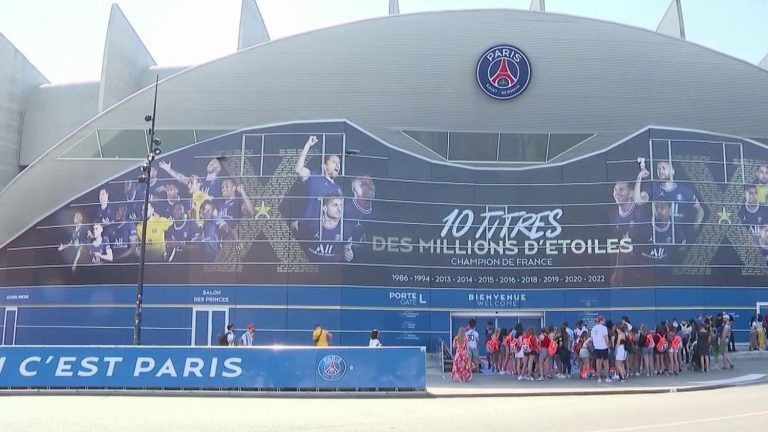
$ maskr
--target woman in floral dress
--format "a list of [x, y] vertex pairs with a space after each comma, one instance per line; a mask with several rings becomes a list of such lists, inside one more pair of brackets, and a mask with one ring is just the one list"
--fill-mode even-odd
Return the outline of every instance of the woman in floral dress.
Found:
[[467, 348], [467, 340], [464, 328], [460, 328], [457, 335], [452, 342], [455, 349], [455, 352], [451, 377], [452, 381], [466, 382], [472, 379], [471, 365], [469, 362]]

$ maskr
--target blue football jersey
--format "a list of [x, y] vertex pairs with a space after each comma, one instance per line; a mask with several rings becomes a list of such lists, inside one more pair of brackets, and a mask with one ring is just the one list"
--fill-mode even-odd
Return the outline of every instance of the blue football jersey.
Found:
[[304, 215], [305, 219], [319, 219], [321, 215], [321, 202], [322, 198], [328, 195], [333, 195], [342, 196], [342, 192], [341, 187], [332, 180], [329, 179], [324, 176], [311, 173], [311, 174], [307, 180], [308, 188], [308, 200]]

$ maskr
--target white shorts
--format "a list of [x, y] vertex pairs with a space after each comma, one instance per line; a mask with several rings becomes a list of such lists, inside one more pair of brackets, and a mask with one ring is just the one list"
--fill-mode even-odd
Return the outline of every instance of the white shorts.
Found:
[[523, 350], [520, 350], [516, 352], [514, 357], [517, 358], [521, 359], [524, 358], [524, 354]]
[[616, 347], [615, 353], [615, 357], [616, 361], [625, 361], [627, 357], [627, 354], [625, 349], [623, 345], [618, 345], [620, 346]]

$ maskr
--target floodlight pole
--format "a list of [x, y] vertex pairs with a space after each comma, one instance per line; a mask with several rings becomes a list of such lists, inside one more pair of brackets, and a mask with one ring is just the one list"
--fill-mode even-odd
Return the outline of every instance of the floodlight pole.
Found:
[[135, 320], [134, 324], [133, 345], [141, 345], [141, 334], [144, 282], [145, 270], [145, 261], [147, 226], [149, 217], [148, 212], [148, 207], [150, 195], [150, 185], [152, 165], [156, 155], [159, 155], [160, 151], [159, 147], [160, 141], [155, 139], [155, 126], [157, 102], [157, 96], [159, 76], [156, 76], [154, 92], [153, 110], [151, 116], [145, 116], [145, 121], [151, 121], [151, 126], [149, 130], [149, 140], [147, 148], [148, 152], [146, 161], [141, 168], [142, 173], [139, 177], [139, 183], [145, 183], [145, 191], [143, 199], [142, 222], [142, 227], [140, 241], [140, 258], [138, 272], [138, 281], [136, 291]]

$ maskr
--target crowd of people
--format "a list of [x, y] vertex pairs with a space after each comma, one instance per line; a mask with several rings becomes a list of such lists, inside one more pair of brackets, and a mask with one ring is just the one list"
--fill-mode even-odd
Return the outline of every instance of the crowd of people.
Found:
[[[733, 317], [723, 313], [716, 316], [703, 316], [679, 322], [675, 319], [662, 321], [652, 328], [644, 324], [633, 326], [627, 316], [622, 317], [620, 322], [614, 323], [599, 315], [590, 329], [580, 320], [573, 329], [564, 321], [559, 327], [549, 326], [538, 329], [531, 327], [524, 329], [520, 323], [513, 329], [492, 328], [492, 320], [486, 329], [485, 358], [480, 357], [481, 343], [475, 319], [470, 319], [467, 324], [459, 329], [453, 340], [454, 357], [451, 380], [462, 382], [470, 381], [474, 373], [505, 375], [516, 375], [518, 380], [542, 381], [555, 378], [568, 379], [575, 377], [582, 379], [596, 379], [598, 383], [625, 382], [631, 377], [680, 374], [686, 370], [706, 373], [718, 366], [722, 369], [734, 369], [734, 364], [729, 353], [736, 350], [733, 340]], [[750, 332], [755, 334], [754, 349], [765, 349], [765, 335], [768, 330], [768, 321], [759, 316], [754, 317]]]

